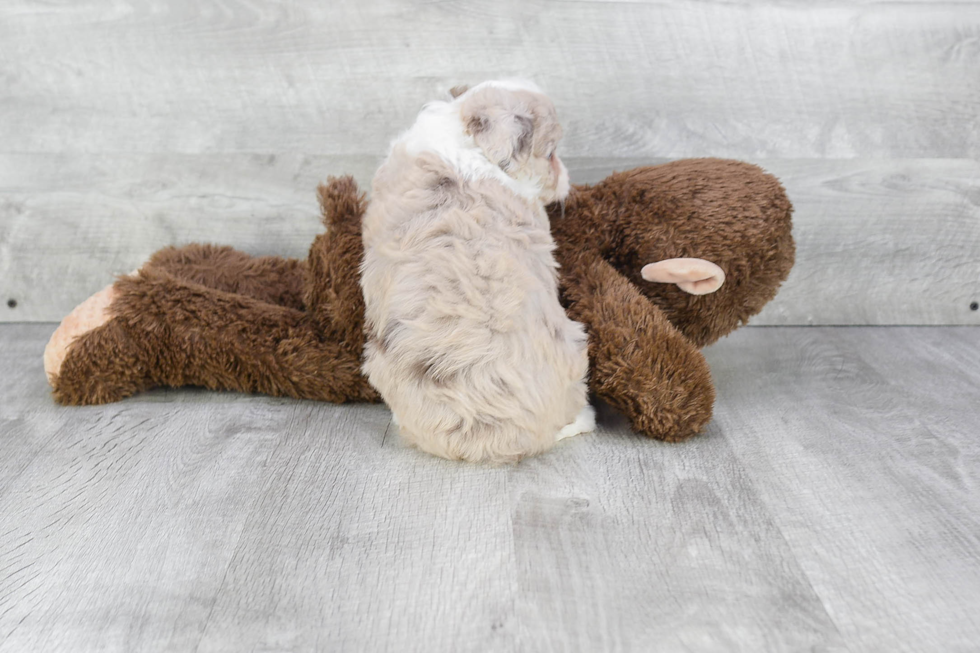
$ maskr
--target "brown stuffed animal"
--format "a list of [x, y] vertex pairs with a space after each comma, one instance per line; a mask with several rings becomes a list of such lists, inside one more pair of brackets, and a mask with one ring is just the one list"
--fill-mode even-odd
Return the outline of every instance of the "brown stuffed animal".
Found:
[[[590, 387], [595, 394], [623, 412], [637, 432], [675, 442], [699, 432], [710, 419], [714, 395], [709, 370], [699, 350], [747, 321], [773, 297], [793, 264], [795, 250], [791, 232], [791, 205], [778, 181], [755, 166], [737, 161], [698, 158], [616, 173], [596, 185], [575, 187], [563, 208], [549, 207], [561, 274], [562, 300], [570, 317], [585, 324], [589, 333]], [[253, 257], [226, 247], [195, 245], [158, 251], [138, 272], [122, 278], [75, 309], [55, 332], [45, 351], [45, 366], [56, 401], [66, 404], [96, 404], [116, 401], [149, 387], [190, 385], [330, 401], [380, 401], [360, 370], [363, 343], [363, 301], [357, 275], [363, 251], [359, 232], [366, 201], [349, 176], [318, 188], [326, 232], [315, 239], [306, 261], [273, 257]]]

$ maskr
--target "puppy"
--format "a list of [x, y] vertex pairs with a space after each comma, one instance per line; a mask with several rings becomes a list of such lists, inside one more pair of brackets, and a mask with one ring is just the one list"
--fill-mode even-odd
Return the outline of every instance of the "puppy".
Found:
[[471, 89], [453, 89], [453, 99], [426, 104], [412, 127], [396, 139], [373, 181], [371, 199], [363, 221], [364, 258], [361, 279], [366, 308], [367, 341], [363, 371], [391, 409], [402, 436], [418, 448], [444, 458], [508, 463], [549, 449], [560, 438], [594, 429], [594, 412], [587, 402], [587, 338], [582, 324], [569, 320], [558, 300], [557, 267], [545, 204], [564, 199], [569, 190], [568, 172], [554, 152], [562, 134], [552, 102], [530, 82], [486, 82]]

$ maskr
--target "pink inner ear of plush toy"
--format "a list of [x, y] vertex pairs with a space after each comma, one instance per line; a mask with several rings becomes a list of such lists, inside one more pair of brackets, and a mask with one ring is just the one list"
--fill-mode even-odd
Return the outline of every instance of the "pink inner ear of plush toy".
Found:
[[675, 258], [661, 261], [644, 266], [641, 271], [642, 278], [647, 281], [663, 283], [673, 283], [686, 292], [695, 295], [709, 294], [719, 289], [725, 281], [725, 273], [719, 266], [707, 260], [695, 258]]

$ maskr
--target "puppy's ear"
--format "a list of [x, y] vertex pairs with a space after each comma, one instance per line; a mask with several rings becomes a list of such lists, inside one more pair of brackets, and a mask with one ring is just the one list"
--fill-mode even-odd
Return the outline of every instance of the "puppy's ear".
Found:
[[453, 99], [457, 98], [464, 93], [469, 90], [469, 86], [465, 85], [457, 85], [450, 89], [449, 93]]
[[534, 126], [533, 115], [518, 103], [508, 102], [482, 94], [463, 104], [462, 117], [466, 132], [471, 135], [489, 159], [506, 171], [510, 169], [519, 159], [527, 156], [530, 152], [533, 140]]

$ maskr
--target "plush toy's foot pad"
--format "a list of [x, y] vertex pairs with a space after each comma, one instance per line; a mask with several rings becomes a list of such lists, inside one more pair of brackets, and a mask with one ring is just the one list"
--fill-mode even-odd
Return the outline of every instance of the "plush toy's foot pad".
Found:
[[563, 439], [577, 435], [594, 431], [596, 428], [595, 409], [591, 406], [587, 404], [581, 411], [574, 421], [562, 428], [556, 436], [556, 441], [560, 441]]
[[54, 381], [60, 372], [69, 347], [78, 337], [106, 323], [111, 317], [108, 312], [108, 308], [117, 295], [114, 286], [110, 285], [89, 298], [79, 305], [64, 319], [51, 337], [44, 350], [44, 368], [50, 384], [54, 387]]
[[719, 266], [707, 260], [695, 258], [675, 258], [661, 261], [644, 266], [641, 271], [642, 278], [648, 281], [666, 283], [673, 283], [688, 293], [696, 295], [702, 295], [714, 292], [722, 286], [725, 280], [725, 273]]

